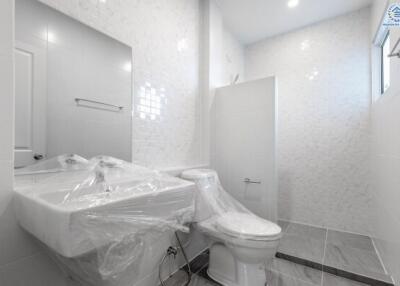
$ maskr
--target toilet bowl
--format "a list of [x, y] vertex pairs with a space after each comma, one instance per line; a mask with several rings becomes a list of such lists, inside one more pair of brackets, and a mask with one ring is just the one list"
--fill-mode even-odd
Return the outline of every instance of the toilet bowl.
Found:
[[[196, 209], [195, 220], [197, 229], [207, 236], [211, 241], [208, 275], [216, 281], [225, 286], [265, 286], [268, 279], [266, 270], [276, 253], [281, 236], [281, 228], [276, 224], [261, 218], [250, 212], [226, 193], [219, 184], [218, 177], [214, 170], [190, 170], [183, 172], [181, 177], [195, 182], [198, 187], [198, 193], [196, 197]], [[213, 183], [217, 188], [212, 188], [208, 185]]]

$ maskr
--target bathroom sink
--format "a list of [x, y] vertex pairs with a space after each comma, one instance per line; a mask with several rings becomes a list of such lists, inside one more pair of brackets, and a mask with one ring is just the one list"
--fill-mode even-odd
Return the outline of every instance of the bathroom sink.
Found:
[[42, 242], [60, 255], [70, 258], [80, 256], [111, 243], [125, 235], [138, 231], [145, 231], [150, 228], [156, 228], [165, 222], [177, 220], [183, 224], [185, 220], [190, 220], [194, 212], [194, 195], [195, 185], [190, 182], [166, 175], [157, 177], [157, 181], [149, 183], [149, 178], [141, 178], [137, 176], [133, 178], [117, 176], [109, 182], [103, 191], [93, 187], [93, 180], [87, 185], [82, 178], [88, 175], [86, 171], [75, 171], [71, 172], [65, 172], [40, 181], [18, 178], [15, 190], [15, 207], [18, 220], [22, 227]]

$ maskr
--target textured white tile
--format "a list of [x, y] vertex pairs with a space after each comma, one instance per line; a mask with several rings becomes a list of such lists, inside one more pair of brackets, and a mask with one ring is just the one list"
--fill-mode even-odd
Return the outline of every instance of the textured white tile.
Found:
[[229, 30], [225, 26], [223, 33], [223, 52], [224, 56], [223, 61], [223, 72], [222, 70], [225, 85], [231, 84], [234, 80], [237, 74], [239, 75], [238, 82], [244, 81], [244, 71], [245, 63], [244, 48], [242, 44], [235, 38]]
[[[199, 79], [199, 0], [147, 1], [108, 1], [104, 4], [98, 1], [82, 0], [63, 1], [57, 0], [45, 0], [44, 2], [73, 17], [132, 46], [134, 58], [135, 93], [148, 83], [165, 97], [159, 120], [143, 120], [135, 111], [133, 139], [140, 143], [135, 152], [134, 159], [139, 163], [157, 167], [195, 165], [200, 161], [200, 99], [198, 91]], [[32, 239], [18, 227], [12, 212], [12, 205], [8, 203], [5, 212], [0, 218], [0, 265], [4, 265], [0, 272], [0, 286], [52, 285], [63, 286], [64, 282], [59, 276], [58, 271], [46, 257], [39, 254], [23, 259], [11, 264], [4, 264], [37, 253], [38, 249]], [[37, 28], [34, 33], [35, 43], [41, 44], [41, 27], [44, 22], [38, 21], [33, 23]], [[147, 257], [152, 259], [156, 269], [159, 261], [154, 254]], [[170, 242], [161, 245], [161, 253]], [[90, 78], [89, 80], [103, 81], [103, 79]], [[29, 25], [27, 19], [22, 25]], [[70, 38], [70, 42], [78, 39]], [[73, 92], [72, 87], [68, 92]]]
[[[133, 158], [137, 163], [159, 167], [192, 165], [200, 162], [200, 100], [198, 91], [199, 69], [199, 4], [197, 0], [147, 1], [108, 1], [104, 3], [98, 1], [80, 0], [70, 1], [48, 0], [41, 1], [75, 18], [128, 44], [133, 47], [134, 62], [135, 110], [133, 122], [133, 139], [143, 143], [139, 147], [133, 146]], [[141, 119], [137, 109], [139, 88], [146, 86], [146, 82], [165, 96], [166, 101], [161, 110], [161, 116], [157, 120]]]
[[290, 33], [268, 39], [247, 47], [246, 52], [246, 78], [252, 79], [276, 74], [278, 87], [278, 135], [279, 211], [281, 218], [355, 232], [368, 233], [370, 224], [368, 215], [371, 203], [369, 191], [370, 184], [369, 159], [370, 53], [369, 11], [367, 9], [324, 22]]

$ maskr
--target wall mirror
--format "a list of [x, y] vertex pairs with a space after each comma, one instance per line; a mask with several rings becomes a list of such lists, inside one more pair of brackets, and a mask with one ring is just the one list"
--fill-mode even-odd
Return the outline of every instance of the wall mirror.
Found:
[[50, 158], [63, 154], [77, 154], [85, 158], [103, 154], [126, 160], [131, 162], [132, 106], [132, 48], [35, 0], [16, 0], [15, 15], [15, 131], [15, 168], [28, 166], [46, 158]]

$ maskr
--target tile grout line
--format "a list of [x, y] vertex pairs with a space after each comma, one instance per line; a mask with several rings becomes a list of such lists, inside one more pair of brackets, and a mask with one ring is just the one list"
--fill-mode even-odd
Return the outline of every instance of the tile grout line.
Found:
[[370, 238], [371, 240], [375, 251], [381, 264], [386, 275], [390, 276], [390, 277], [394, 283], [394, 279], [393, 278], [387, 270], [380, 253], [378, 250], [377, 245], [376, 247], [375, 241], [371, 236]]
[[281, 272], [277, 270], [272, 270], [271, 268], [271, 272], [275, 272], [277, 274], [285, 277], [289, 277], [290, 279], [299, 281], [303, 282], [307, 284], [309, 284], [316, 285], [312, 283], [301, 278], [297, 277], [294, 276], [286, 273]]
[[[277, 220], [288, 222], [290, 226], [290, 223], [293, 223], [302, 225], [307, 226], [324, 229], [329, 229], [327, 228], [329, 227], [325, 227], [318, 225], [310, 224], [298, 221], [292, 221], [283, 219], [279, 219]], [[369, 235], [362, 233], [346, 230], [341, 229], [337, 228], [329, 228], [330, 229], [331, 231], [335, 231], [345, 233], [353, 234], [367, 237], [371, 237]]]
[[[387, 272], [381, 260], [378, 252], [376, 248], [375, 242], [370, 236], [353, 233], [346, 231], [340, 231], [328, 228], [329, 227], [317, 227], [326, 231], [323, 240], [323, 249], [322, 262], [321, 264], [294, 256], [279, 252], [277, 253], [276, 257], [291, 261], [292, 262], [304, 265], [322, 271], [323, 273], [333, 274], [333, 275], [364, 283], [378, 283], [375, 285], [389, 285], [393, 286], [393, 277], [387, 274]], [[364, 251], [372, 253], [379, 259], [379, 263], [382, 265], [383, 275], [381, 278], [372, 278], [376, 276], [358, 274], [353, 272], [349, 272], [339, 268], [331, 267], [325, 264], [327, 259], [328, 253], [328, 239], [330, 235], [330, 232], [340, 232], [344, 234], [353, 234], [366, 237], [371, 241], [373, 245], [373, 249], [362, 250]], [[290, 231], [296, 223], [289, 221], [288, 227], [286, 228], [286, 232], [290, 232]], [[321, 279], [321, 283], [323, 286], [325, 279], [325, 275], [322, 275]], [[308, 227], [311, 225], [302, 225]]]
[[328, 233], [329, 229], [327, 227], [326, 229], [326, 233], [325, 235], [324, 248], [322, 262], [322, 269], [321, 282], [321, 286], [323, 286], [324, 282], [324, 267], [326, 252], [327, 243]]

